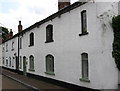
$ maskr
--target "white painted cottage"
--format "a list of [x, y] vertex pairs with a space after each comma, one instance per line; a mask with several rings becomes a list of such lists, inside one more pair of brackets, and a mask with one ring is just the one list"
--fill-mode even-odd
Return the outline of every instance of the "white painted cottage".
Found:
[[[112, 45], [114, 37], [113, 34], [113, 30], [110, 24], [113, 16], [120, 14], [120, 6], [119, 2], [97, 2], [93, 1], [87, 2], [76, 2], [73, 4], [71, 6], [69, 0], [65, 2], [58, 1], [58, 7], [59, 11], [41, 21], [34, 24], [22, 31], [22, 26], [20, 21], [19, 24], [19, 33], [12, 38], [5, 42], [4, 43], [6, 51], [8, 48], [8, 52], [5, 52], [5, 58], [6, 62], [4, 67], [22, 72], [25, 75], [30, 76], [30, 75], [39, 77], [63, 83], [80, 87], [84, 87], [94, 89], [118, 89], [118, 84], [120, 84], [118, 73], [119, 72], [117, 68], [113, 57], [112, 56]], [[14, 41], [14, 49], [12, 52], [12, 45]], [[13, 63], [14, 67], [10, 67]], [[17, 67], [19, 63], [19, 68]]]

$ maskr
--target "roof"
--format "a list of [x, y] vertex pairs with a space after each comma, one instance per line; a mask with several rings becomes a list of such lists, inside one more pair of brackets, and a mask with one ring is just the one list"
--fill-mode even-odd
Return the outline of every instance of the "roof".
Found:
[[38, 22], [37, 22], [29, 27], [25, 29], [21, 32], [16, 34], [11, 38], [5, 41], [3, 42], [5, 42], [17, 36], [19, 36], [19, 35], [31, 30], [35, 28], [40, 26], [42, 24], [57, 17], [58, 17], [63, 14], [70, 11], [71, 10], [72, 10], [86, 3], [87, 2], [76, 2], [67, 7], [62, 9], [55, 13], [42, 20]]

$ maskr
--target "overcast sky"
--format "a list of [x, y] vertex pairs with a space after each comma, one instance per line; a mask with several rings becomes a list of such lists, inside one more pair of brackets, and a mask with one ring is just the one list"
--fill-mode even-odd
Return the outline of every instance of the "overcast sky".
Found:
[[[12, 29], [15, 35], [17, 33], [18, 21], [20, 20], [22, 21], [23, 29], [24, 29], [28, 27], [36, 22], [40, 21], [41, 20], [58, 11], [58, 0], [0, 0], [0, 26], [4, 26], [8, 28], [8, 29]], [[79, 0], [71, 0], [71, 3], [74, 3], [75, 2]]]

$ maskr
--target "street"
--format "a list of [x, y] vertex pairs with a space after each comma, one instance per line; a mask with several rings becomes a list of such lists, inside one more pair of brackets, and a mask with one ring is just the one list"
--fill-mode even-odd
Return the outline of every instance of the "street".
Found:
[[[15, 89], [13, 90], [15, 91], [16, 88], [16, 91], [19, 89], [19, 90], [23, 90], [24, 89], [25, 90], [30, 89], [21, 84], [7, 77], [3, 76], [2, 77], [2, 87], [3, 91], [6, 91], [11, 89]], [[3, 89], [8, 89], [6, 90]], [[31, 91], [32, 91], [32, 90], [31, 89]]]
[[[2, 77], [2, 86], [3, 84], [2, 89], [5, 89], [1, 91], [14, 91], [12, 90], [16, 91], [20, 91], [18, 90], [23, 91], [36, 91], [34, 90], [40, 91], [38, 90], [43, 91], [53, 90], [56, 91], [70, 91], [72, 90], [56, 85], [48, 82], [42, 81], [44, 80], [39, 80], [35, 79], [22, 75], [18, 74], [8, 70], [4, 69], [2, 69], [3, 76]], [[17, 81], [14, 81], [15, 79]], [[26, 85], [21, 85], [24, 84]], [[14, 80], [12, 80], [13, 78]], [[26, 87], [27, 86], [29, 87]], [[8, 90], [5, 90], [6, 89]]]

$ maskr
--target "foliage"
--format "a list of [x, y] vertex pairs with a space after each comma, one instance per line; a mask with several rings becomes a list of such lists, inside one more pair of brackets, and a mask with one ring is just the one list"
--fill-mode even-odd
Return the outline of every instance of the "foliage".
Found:
[[119, 70], [120, 70], [120, 15], [113, 17], [112, 21], [112, 25], [114, 33], [114, 39], [113, 46], [113, 50], [112, 54], [115, 59], [115, 62]]
[[9, 32], [7, 28], [2, 27], [2, 38], [4, 42], [6, 40], [6, 36]]

